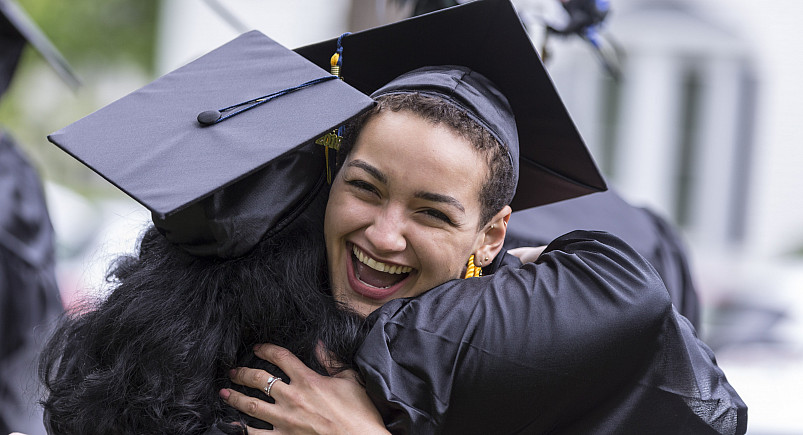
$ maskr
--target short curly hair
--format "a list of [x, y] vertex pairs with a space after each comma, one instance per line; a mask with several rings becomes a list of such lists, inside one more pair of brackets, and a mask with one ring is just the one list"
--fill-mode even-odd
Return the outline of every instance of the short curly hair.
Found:
[[438, 97], [415, 92], [387, 94], [377, 97], [375, 106], [352, 120], [346, 125], [338, 156], [337, 165], [338, 171], [352, 150], [362, 128], [369, 120], [384, 110], [396, 112], [404, 110], [411, 112], [434, 124], [444, 124], [473, 145], [476, 151], [485, 156], [488, 172], [478, 195], [481, 207], [480, 228], [488, 223], [498, 211], [510, 203], [515, 192], [515, 179], [512, 165], [507, 149], [495, 139], [491, 133], [456, 106]]

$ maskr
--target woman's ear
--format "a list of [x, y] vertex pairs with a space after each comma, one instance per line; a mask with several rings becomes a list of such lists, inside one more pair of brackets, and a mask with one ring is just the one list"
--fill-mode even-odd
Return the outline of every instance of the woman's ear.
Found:
[[501, 250], [503, 246], [506, 234], [507, 226], [512, 211], [511, 207], [506, 205], [503, 209], [498, 212], [485, 226], [482, 231], [481, 245], [475, 251], [475, 264], [481, 267], [487, 266], [491, 263]]

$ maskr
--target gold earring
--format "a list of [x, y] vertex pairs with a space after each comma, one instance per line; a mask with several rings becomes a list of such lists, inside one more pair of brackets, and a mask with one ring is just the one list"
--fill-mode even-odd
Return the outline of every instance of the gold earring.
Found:
[[474, 255], [472, 254], [469, 258], [467, 265], [466, 273], [464, 278], [466, 279], [474, 277], [478, 277], [482, 276], [482, 270], [480, 266], [475, 265], [474, 260]]

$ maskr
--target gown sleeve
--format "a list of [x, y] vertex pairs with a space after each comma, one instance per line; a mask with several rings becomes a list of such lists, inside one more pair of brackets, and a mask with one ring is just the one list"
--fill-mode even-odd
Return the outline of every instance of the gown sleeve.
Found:
[[369, 317], [373, 325], [355, 360], [364, 377], [367, 389], [392, 433], [738, 433], [746, 422], [746, 409], [714, 362], [712, 353], [695, 336], [690, 324], [674, 312], [668, 293], [654, 269], [621, 240], [606, 233], [577, 231], [554, 240], [536, 263], [502, 267], [492, 275], [475, 279], [450, 281], [418, 297], [391, 301]]

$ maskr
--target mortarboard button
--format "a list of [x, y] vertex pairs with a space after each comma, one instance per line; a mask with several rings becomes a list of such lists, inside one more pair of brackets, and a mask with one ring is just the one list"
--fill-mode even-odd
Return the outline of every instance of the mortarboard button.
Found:
[[221, 117], [221, 112], [217, 110], [207, 110], [199, 114], [197, 118], [198, 122], [204, 125], [211, 125], [218, 121]]

